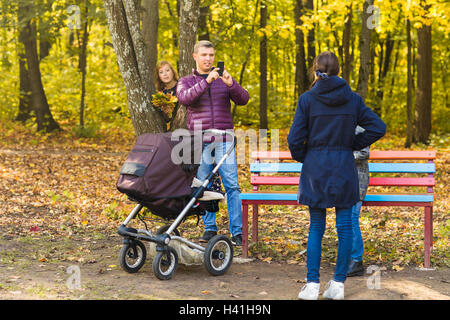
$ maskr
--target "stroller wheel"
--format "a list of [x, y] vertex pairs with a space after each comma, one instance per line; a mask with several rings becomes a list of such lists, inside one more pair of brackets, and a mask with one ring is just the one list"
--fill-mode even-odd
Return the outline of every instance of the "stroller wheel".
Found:
[[152, 263], [153, 271], [156, 277], [161, 280], [167, 280], [171, 279], [178, 266], [178, 256], [176, 250], [169, 246], [165, 250], [157, 252], [154, 258]]
[[223, 275], [227, 271], [230, 266], [232, 262], [233, 256], [233, 247], [231, 242], [227, 236], [221, 235], [217, 235], [210, 239], [206, 247], [204, 255], [204, 260], [205, 266], [208, 272], [214, 276]]
[[146, 257], [147, 252], [145, 246], [141, 241], [137, 240], [131, 240], [123, 246], [120, 252], [119, 257], [120, 264], [123, 269], [129, 273], [134, 273], [138, 272], [145, 263]]

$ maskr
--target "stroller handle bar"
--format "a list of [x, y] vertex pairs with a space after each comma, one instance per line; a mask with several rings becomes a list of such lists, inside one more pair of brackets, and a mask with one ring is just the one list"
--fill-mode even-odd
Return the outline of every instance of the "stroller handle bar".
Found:
[[167, 235], [171, 234], [175, 228], [179, 225], [184, 217], [188, 211], [193, 205], [197, 200], [197, 199], [207, 186], [216, 172], [217, 172], [220, 167], [226, 160], [230, 156], [236, 145], [237, 140], [235, 134], [230, 130], [208, 129], [203, 131], [203, 134], [213, 134], [213, 136], [223, 135], [227, 134], [233, 138], [233, 142], [230, 146], [227, 151], [215, 166], [205, 179], [202, 184], [197, 190], [194, 194], [190, 201], [182, 211], [166, 232]]

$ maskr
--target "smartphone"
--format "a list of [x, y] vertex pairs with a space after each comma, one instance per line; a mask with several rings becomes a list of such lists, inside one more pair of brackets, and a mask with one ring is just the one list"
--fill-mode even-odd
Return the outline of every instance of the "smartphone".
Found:
[[217, 67], [218, 68], [219, 68], [218, 72], [220, 76], [223, 76], [224, 68], [224, 61], [219, 61]]

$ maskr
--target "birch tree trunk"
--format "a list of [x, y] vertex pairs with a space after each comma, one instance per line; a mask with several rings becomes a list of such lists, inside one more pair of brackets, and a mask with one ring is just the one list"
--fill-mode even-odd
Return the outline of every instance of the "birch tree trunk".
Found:
[[149, 62], [146, 57], [146, 49], [144, 39], [141, 32], [139, 22], [139, 12], [134, 1], [120, 0], [103, 0], [103, 3], [111, 37], [115, 50], [120, 71], [124, 81], [127, 93], [127, 100], [133, 126], [137, 136], [146, 133], [156, 133], [165, 131], [165, 124], [163, 118], [151, 104], [151, 98], [153, 93], [155, 93], [155, 88], [150, 71]]

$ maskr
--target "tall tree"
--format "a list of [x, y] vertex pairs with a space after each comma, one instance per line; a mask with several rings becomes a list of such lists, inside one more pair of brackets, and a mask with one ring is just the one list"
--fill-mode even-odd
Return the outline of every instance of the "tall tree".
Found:
[[344, 56], [343, 61], [344, 61], [342, 71], [342, 77], [350, 84], [350, 76], [352, 68], [352, 56], [350, 53], [351, 31], [352, 29], [352, 1], [346, 7], [345, 23], [343, 35], [343, 52]]
[[363, 5], [363, 10], [361, 16], [361, 22], [362, 22], [360, 38], [360, 64], [358, 80], [357, 91], [360, 96], [365, 99], [367, 94], [369, 77], [370, 72], [371, 56], [370, 39], [371, 41], [371, 29], [368, 25], [370, 16], [368, 12], [369, 6], [373, 6], [373, 0], [366, 0]]
[[[197, 36], [199, 17], [199, 8], [200, 0], [181, 0], [180, 3], [179, 32], [179, 70], [180, 76], [185, 76], [191, 73], [196, 66], [192, 55], [194, 46], [197, 40]], [[181, 128], [186, 128], [186, 109], [184, 106], [180, 106], [172, 124], [172, 129]]]
[[[246, 69], [249, 64], [251, 56], [251, 53], [253, 49], [251, 45], [247, 47], [247, 50], [244, 57], [244, 61], [242, 64], [239, 79], [239, 84], [243, 85], [244, 74]], [[259, 2], [261, 0], [255, 0], [254, 10], [253, 17], [251, 23], [251, 30], [250, 34], [255, 34], [256, 21], [257, 19], [258, 14]], [[234, 118], [237, 110], [237, 106], [235, 103], [232, 110], [232, 116], [234, 120]]]
[[416, 110], [417, 114], [416, 121], [416, 134], [418, 142], [428, 143], [429, 137], [431, 130], [432, 78], [432, 52], [431, 29], [431, 23], [426, 16], [429, 12], [431, 5], [427, 4], [425, 0], [421, 0], [420, 4], [424, 12], [424, 20], [421, 26], [417, 31], [418, 46], [417, 49], [418, 54], [417, 59], [417, 79], [416, 102]]
[[[308, 69], [312, 68], [312, 64], [314, 59], [316, 55], [315, 36], [315, 28], [313, 28], [308, 31], [307, 38], [307, 44], [308, 60], [307, 58], [308, 64]], [[314, 10], [314, 0], [306, 0], [306, 2], [305, 7], [312, 13]]]
[[89, 8], [90, 4], [89, 0], [84, 0], [83, 2], [84, 8], [83, 13], [84, 11], [82, 24], [83, 28], [83, 33], [81, 37], [77, 29], [77, 34], [79, 53], [79, 61], [78, 68], [81, 73], [82, 77], [81, 84], [81, 90], [79, 124], [82, 127], [84, 127], [84, 114], [85, 108], [86, 80], [87, 58], [87, 47], [89, 36]]
[[149, 65], [149, 72], [152, 77], [154, 74], [158, 56], [158, 52], [157, 48], [158, 38], [159, 12], [159, 7], [158, 0], [142, 0], [142, 8], [143, 12], [142, 23], [142, 31], [144, 39], [146, 46], [146, 54]]
[[208, 27], [207, 22], [208, 18], [210, 14], [210, 9], [208, 3], [200, 7], [200, 12], [198, 30], [198, 39], [201, 40], [210, 40], [210, 36]]
[[267, 37], [265, 29], [267, 25], [267, 8], [266, 1], [262, 0], [260, 8], [260, 27], [263, 31], [263, 34], [260, 40], [260, 67], [259, 65], [260, 73], [260, 107], [259, 111], [260, 121], [260, 129], [268, 129], [267, 108], [268, 105], [267, 92]]
[[54, 130], [60, 129], [58, 123], [54, 120], [49, 107], [42, 82], [37, 47], [37, 32], [35, 16], [35, 6], [33, 1], [21, 1], [18, 2], [19, 22], [23, 26], [23, 41], [29, 74], [32, 93], [31, 97], [32, 101], [32, 105], [36, 116], [37, 130], [40, 131], [50, 132]]
[[412, 111], [412, 89], [413, 83], [411, 71], [412, 58], [411, 53], [412, 48], [411, 39], [411, 26], [410, 21], [407, 17], [406, 22], [407, 49], [407, 101], [406, 105], [407, 123], [407, 135], [405, 145], [408, 149], [414, 141], [414, 114]]
[[152, 94], [156, 91], [152, 76], [150, 72], [149, 62], [146, 57], [146, 52], [144, 39], [141, 32], [139, 22], [139, 11], [134, 1], [118, 0], [103, 0], [103, 3], [109, 27], [111, 38], [114, 46], [120, 71], [124, 81], [127, 93], [127, 100], [133, 126], [137, 135], [149, 132], [150, 133], [165, 132], [165, 123], [160, 113], [152, 106], [151, 101]]
[[32, 92], [30, 80], [24, 48], [25, 36], [24, 26], [20, 25], [20, 20], [23, 20], [24, 16], [23, 8], [22, 5], [18, 11], [19, 29], [19, 47], [18, 51], [19, 65], [19, 91], [20, 89], [19, 100], [18, 113], [16, 117], [16, 120], [24, 122], [31, 118], [32, 104], [32, 98], [31, 96]]
[[301, 18], [304, 12], [303, 4], [303, 0], [296, 0], [295, 4], [294, 13], [295, 24], [296, 54], [295, 63], [296, 67], [295, 72], [295, 79], [294, 98], [296, 98], [301, 94], [305, 92], [308, 88], [309, 83], [307, 74], [306, 63], [306, 59], [304, 38], [304, 34], [300, 27], [302, 24]]

